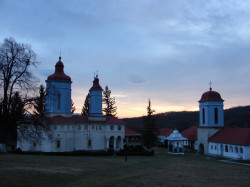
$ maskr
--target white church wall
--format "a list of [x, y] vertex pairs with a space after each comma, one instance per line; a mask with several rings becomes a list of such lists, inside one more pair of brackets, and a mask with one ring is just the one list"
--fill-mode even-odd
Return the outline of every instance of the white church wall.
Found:
[[250, 160], [250, 146], [244, 146], [228, 144], [217, 143], [213, 142], [209, 142], [209, 149], [208, 154], [230, 158], [237, 159]]
[[250, 146], [244, 146], [243, 149], [243, 160], [250, 160]]

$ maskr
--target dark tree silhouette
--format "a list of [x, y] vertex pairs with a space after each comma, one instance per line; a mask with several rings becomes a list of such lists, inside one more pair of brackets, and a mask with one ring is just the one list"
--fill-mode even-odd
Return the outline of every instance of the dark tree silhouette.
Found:
[[45, 87], [42, 85], [40, 85], [39, 92], [39, 96], [37, 97], [36, 98], [34, 102], [34, 109], [35, 109], [34, 113], [37, 115], [44, 116], [45, 114], [45, 104], [46, 98]]
[[115, 100], [114, 96], [112, 99], [111, 96], [111, 90], [108, 89], [108, 86], [106, 86], [104, 91], [103, 92], [103, 102], [105, 105], [104, 109], [103, 110], [104, 114], [108, 116], [116, 116], [117, 106], [115, 106]]
[[74, 112], [76, 108], [75, 108], [73, 100], [71, 98], [71, 113], [75, 113]]
[[[32, 76], [31, 67], [35, 67], [39, 63], [36, 59], [36, 55], [29, 45], [17, 43], [13, 38], [8, 38], [10, 39], [5, 39], [3, 43], [0, 43], [0, 88], [1, 92], [0, 97], [0, 137], [1, 141], [5, 142], [7, 148], [15, 148], [17, 140], [17, 135], [21, 137], [28, 138], [35, 136], [40, 138], [41, 134], [41, 129], [46, 129], [46, 130], [50, 127], [44, 123], [41, 123], [42, 120], [38, 120], [37, 115], [26, 115], [33, 113], [30, 106], [34, 104], [34, 98], [31, 96], [36, 89], [37, 80]], [[30, 124], [34, 124], [34, 131], [30, 129]], [[39, 128], [39, 133], [36, 133]]]
[[153, 113], [156, 111], [151, 108], [151, 102], [149, 98], [147, 109], [147, 116], [144, 116], [143, 118], [144, 128], [142, 133], [144, 145], [151, 150], [152, 150], [152, 146], [153, 146], [157, 143], [158, 139], [157, 136], [159, 132], [156, 125], [156, 120], [153, 115]]
[[89, 113], [89, 106], [90, 94], [88, 93], [85, 99], [85, 100], [82, 110], [81, 114], [84, 115], [88, 115]]

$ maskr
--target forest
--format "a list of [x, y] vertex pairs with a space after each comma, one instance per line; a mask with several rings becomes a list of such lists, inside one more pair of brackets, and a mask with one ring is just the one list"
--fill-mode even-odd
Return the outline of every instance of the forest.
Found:
[[[168, 128], [177, 129], [180, 131], [184, 130], [189, 127], [194, 126], [198, 126], [199, 124], [199, 112], [197, 111], [183, 111], [179, 112], [170, 112], [162, 113], [154, 115], [158, 129], [163, 128]], [[226, 127], [246, 127], [250, 128], [250, 105], [246, 106], [239, 106], [224, 110], [224, 123]], [[143, 128], [143, 116], [141, 117], [131, 118], [127, 118], [121, 119], [126, 123], [126, 127], [130, 129], [134, 130], [138, 132], [142, 132]]]

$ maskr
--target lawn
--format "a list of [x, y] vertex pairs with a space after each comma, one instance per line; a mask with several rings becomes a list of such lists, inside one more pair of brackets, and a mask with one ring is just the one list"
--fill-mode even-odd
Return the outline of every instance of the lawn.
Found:
[[221, 162], [220, 158], [196, 154], [187, 154], [183, 156], [167, 155], [164, 149], [157, 148], [155, 157], [129, 157], [127, 162], [124, 161], [124, 157], [112, 156], [100, 156], [96, 157], [78, 156], [55, 156], [33, 155], [0, 154], [0, 186], [86, 186], [204, 186], [250, 186], [250, 166]]

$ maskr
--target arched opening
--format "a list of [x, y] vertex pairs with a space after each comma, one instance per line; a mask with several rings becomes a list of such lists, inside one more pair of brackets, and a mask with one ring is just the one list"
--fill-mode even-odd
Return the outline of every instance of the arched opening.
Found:
[[214, 118], [215, 124], [218, 124], [218, 108], [214, 108]]
[[60, 92], [57, 97], [58, 98], [57, 101], [58, 101], [57, 105], [59, 106], [57, 106], [59, 110], [61, 106], [61, 97]]
[[173, 151], [173, 147], [172, 142], [170, 142], [168, 148], [170, 153], [171, 152]]
[[119, 135], [116, 141], [116, 148], [120, 148], [121, 146], [121, 137]]
[[113, 149], [114, 147], [114, 137], [112, 135], [109, 140], [109, 149]]
[[205, 124], [205, 109], [203, 107], [202, 112], [202, 123]]
[[199, 146], [199, 152], [200, 154], [204, 154], [204, 146], [205, 145], [201, 144]]

